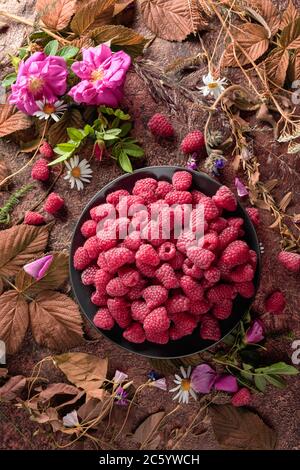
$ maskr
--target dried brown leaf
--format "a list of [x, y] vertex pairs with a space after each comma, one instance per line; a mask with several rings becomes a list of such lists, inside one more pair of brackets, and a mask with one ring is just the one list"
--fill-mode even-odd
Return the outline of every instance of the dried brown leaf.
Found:
[[162, 420], [166, 414], [163, 410], [162, 412], [158, 412], [150, 415], [138, 426], [133, 435], [133, 439], [141, 444], [146, 444], [150, 439], [154, 438], [154, 434], [155, 432], [158, 428]]
[[[8, 168], [5, 161], [3, 160], [1, 160], [0, 163], [0, 183], [8, 176], [9, 172]], [[1, 186], [0, 189], [1, 191]]]
[[84, 353], [67, 353], [54, 357], [56, 366], [60, 368], [70, 382], [74, 384], [78, 387], [88, 391], [99, 389], [103, 383], [106, 377], [108, 364], [108, 359], [103, 359], [93, 355]]
[[28, 305], [23, 296], [18, 294], [18, 292], [14, 290], [8, 290], [0, 296], [0, 339], [4, 341], [6, 346], [6, 352], [9, 354], [14, 354], [19, 348], [23, 340], [29, 324]]
[[288, 78], [290, 82], [292, 82], [300, 79], [300, 51], [296, 51], [290, 58], [290, 60], [288, 70]]
[[202, 2], [195, 0], [140, 0], [141, 10], [143, 19], [148, 28], [159, 37], [166, 40], [175, 41], [183, 41], [189, 34], [194, 33], [201, 29], [205, 29], [207, 26], [207, 22], [204, 16], [201, 6]]
[[292, 23], [291, 23], [284, 28], [280, 36], [280, 43], [282, 47], [291, 50], [300, 48], [300, 17], [299, 17]]
[[294, 214], [293, 219], [294, 223], [296, 223], [296, 224], [300, 223], [300, 214]]
[[250, 0], [250, 6], [263, 17], [267, 24], [270, 29], [272, 35], [276, 34], [280, 26], [280, 18], [279, 11], [271, 0]]
[[44, 402], [50, 400], [57, 395], [74, 395], [74, 396], [78, 395], [79, 390], [75, 387], [72, 385], [64, 383], [52, 383], [45, 389], [40, 392], [38, 396], [39, 401]]
[[70, 348], [76, 346], [82, 342], [83, 331], [82, 330], [82, 323], [79, 309], [77, 304], [70, 298], [66, 295], [53, 291], [43, 291], [30, 303], [29, 308], [31, 327], [35, 341], [40, 345], [46, 346], [52, 349], [61, 350], [65, 348]]
[[69, 139], [67, 132], [67, 128], [71, 127], [82, 128], [84, 124], [81, 114], [78, 109], [72, 109], [67, 111], [66, 111], [60, 120], [52, 125], [49, 131], [48, 136], [49, 143], [53, 146], [59, 143], [63, 143], [68, 141]]
[[234, 28], [232, 32], [234, 39], [234, 44], [232, 43], [227, 46], [222, 59], [222, 66], [231, 66], [235, 67], [238, 66], [236, 57], [242, 66], [251, 63], [247, 56], [253, 61], [255, 61], [265, 53], [269, 46], [269, 41], [266, 29], [260, 25], [247, 23], [238, 28]]
[[280, 25], [280, 29], [283, 29], [291, 23], [292, 23], [299, 17], [300, 13], [295, 6], [292, 0], [289, 0], [289, 3], [282, 16], [282, 17]]
[[216, 438], [219, 444], [222, 448], [234, 450], [271, 450], [275, 448], [276, 440], [276, 435], [274, 431], [265, 424], [257, 414], [244, 408], [238, 408], [228, 405], [216, 405], [210, 406], [209, 411], [211, 417], [213, 430]]
[[53, 260], [48, 270], [42, 279], [38, 280], [35, 279], [24, 271], [22, 268], [17, 275], [15, 280], [15, 284], [18, 290], [24, 292], [28, 294], [35, 294], [44, 290], [53, 290], [57, 289], [67, 280], [68, 276], [68, 264], [69, 258], [67, 254], [62, 252], [53, 252], [48, 254], [53, 254]]
[[40, 18], [43, 22], [48, 28], [60, 31], [67, 27], [76, 9], [76, 0], [54, 0], [50, 2], [47, 0], [37, 0], [36, 6], [36, 10], [38, 13]]
[[288, 192], [282, 199], [279, 204], [279, 209], [284, 213], [290, 204], [292, 200], [293, 194], [292, 192]]
[[17, 376], [11, 377], [5, 384], [4, 386], [0, 387], [0, 401], [10, 401], [15, 399], [21, 393], [24, 388], [26, 384], [26, 379], [23, 375], [19, 375]]
[[86, 4], [80, 9], [76, 13], [74, 17], [71, 22], [71, 28], [73, 32], [79, 36], [87, 34], [90, 31], [96, 28], [106, 24], [110, 23], [112, 19], [114, 11], [114, 5], [117, 0], [95, 0]]
[[32, 124], [32, 121], [30, 117], [26, 115], [19, 111], [16, 112], [15, 107], [11, 105], [7, 104], [0, 104], [0, 138], [13, 133], [17, 131], [29, 128]]
[[141, 35], [132, 29], [124, 26], [118, 25], [106, 25], [95, 29], [89, 33], [89, 37], [93, 39], [95, 42], [97, 44], [109, 41], [113, 45], [121, 48], [129, 54], [134, 57], [142, 54], [144, 48], [148, 41]]
[[114, 17], [118, 15], [124, 11], [129, 5], [133, 4], [134, 0], [127, 0], [119, 1], [117, 0], [114, 6], [113, 15]]
[[81, 418], [82, 422], [90, 422], [98, 418], [103, 411], [103, 408], [105, 404], [106, 403], [102, 402], [95, 398], [91, 398], [78, 409], [77, 412], [78, 416]]
[[268, 227], [272, 229], [279, 227], [278, 226], [280, 225], [281, 221], [281, 217], [280, 216]]
[[270, 180], [264, 183], [264, 186], [266, 190], [270, 192], [277, 186], [279, 181], [277, 180], [279, 179], [274, 179]]
[[22, 266], [33, 259], [33, 257], [43, 252], [47, 244], [49, 234], [49, 230], [47, 226], [40, 227], [23, 224], [6, 229], [0, 232], [0, 276], [11, 276], [17, 273]]
[[265, 61], [264, 64], [268, 79], [273, 86], [283, 87], [286, 77], [288, 67], [289, 63], [289, 54], [287, 50], [280, 48], [276, 48], [270, 53], [268, 57]]

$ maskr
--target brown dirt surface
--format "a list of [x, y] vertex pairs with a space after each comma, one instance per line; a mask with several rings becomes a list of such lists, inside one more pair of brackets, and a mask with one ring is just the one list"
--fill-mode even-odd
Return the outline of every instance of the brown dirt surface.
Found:
[[[262, 314], [272, 335], [267, 344], [269, 360], [290, 360], [292, 339], [287, 333], [292, 332], [292, 338], [300, 338], [300, 311], [299, 276], [290, 275], [279, 266], [276, 259], [280, 243], [279, 233], [269, 227], [273, 219], [268, 212], [260, 210], [262, 223], [258, 230], [259, 239], [265, 246], [261, 284], [254, 306], [257, 312]], [[136, 137], [146, 151], [145, 165], [186, 164], [185, 158], [178, 149], [178, 144], [187, 131], [196, 128], [203, 129], [207, 115], [199, 107], [184, 103], [184, 114], [172, 113], [172, 121], [176, 130], [176, 139], [171, 142], [159, 142], [147, 130], [147, 121], [157, 111], [166, 112], [164, 105], [153, 100], [143, 81], [131, 70], [127, 78], [124, 105], [134, 117]], [[300, 450], [300, 431], [299, 378], [291, 378], [286, 390], [269, 389], [266, 394], [255, 394], [251, 405], [267, 423], [276, 430], [278, 436], [277, 449]], [[265, 127], [263, 132], [257, 132], [255, 139], [255, 151], [260, 163], [261, 177], [263, 181], [276, 177], [281, 181], [275, 196], [280, 198], [289, 190], [293, 190], [293, 200], [288, 213], [300, 213], [300, 160], [299, 155], [291, 156], [284, 153], [285, 149], [273, 140], [273, 133]], [[66, 211], [56, 222], [51, 234], [50, 247], [56, 250], [68, 249], [74, 227], [85, 205], [100, 188], [119, 175], [121, 171], [110, 161], [105, 161], [100, 166], [98, 162], [92, 163], [94, 174], [91, 184], [87, 185], [83, 192], [71, 191], [67, 183], [61, 178], [54, 189], [66, 200]], [[12, 405], [0, 404], [0, 449], [52, 449], [56, 446], [50, 434], [31, 421], [25, 411]], [[100, 357], [109, 357], [109, 371], [111, 376], [117, 368], [143, 382], [152, 366], [148, 360], [120, 349], [101, 336], [93, 334], [83, 346], [74, 350], [95, 354]], [[156, 38], [144, 56], [163, 67], [178, 57], [196, 55], [200, 50], [199, 42], [195, 40], [175, 44]], [[28, 333], [20, 352], [8, 358], [8, 367], [11, 375], [20, 374], [29, 376], [35, 363], [52, 352], [37, 346]], [[174, 407], [171, 394], [156, 389], [148, 390], [139, 395], [138, 406], [132, 419], [133, 428], [151, 413], [162, 410], [171, 411]], [[28, 29], [14, 23], [9, 25], [7, 31], [0, 34], [0, 56], [3, 74], [7, 69], [6, 55], [18, 49]], [[204, 421], [203, 428], [196, 429], [182, 440], [179, 449], [219, 449], [209, 422]], [[266, 295], [277, 288], [283, 289], [288, 302], [285, 313], [279, 318], [264, 314], [263, 303]], [[167, 443], [170, 432], [188, 426], [198, 409], [198, 403], [191, 403], [174, 414], [170, 420], [163, 442]], [[8, 164], [12, 172], [21, 167], [29, 158], [27, 154], [18, 154], [18, 146], [11, 141], [0, 141], [0, 154]], [[28, 194], [13, 213], [12, 223], [16, 222], [47, 190], [47, 185], [35, 184], [36, 188]], [[8, 0], [3, 2], [5, 9], [31, 19], [34, 1]], [[30, 180], [30, 167], [13, 179], [7, 191], [0, 193], [0, 206], [8, 197], [9, 193]], [[209, 31], [202, 34], [203, 40], [210, 51], [219, 30], [213, 22]], [[234, 188], [234, 174], [229, 164], [220, 181]], [[204, 65], [185, 79], [185, 83], [199, 83], [205, 69]], [[123, 433], [118, 443], [120, 449], [132, 448], [132, 440]], [[50, 382], [57, 378], [56, 372], [46, 366], [43, 372]], [[135, 25], [137, 29], [151, 37], [150, 33], [138, 19]], [[167, 379], [170, 387], [173, 376], [168, 374]], [[188, 115], [188, 123], [184, 119], [183, 114]], [[282, 1], [282, 8], [288, 2]]]

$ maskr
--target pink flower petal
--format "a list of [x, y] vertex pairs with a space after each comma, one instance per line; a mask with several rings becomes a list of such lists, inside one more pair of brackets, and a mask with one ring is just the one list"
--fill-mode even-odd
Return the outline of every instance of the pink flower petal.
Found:
[[255, 320], [248, 330], [247, 331], [245, 337], [245, 342], [249, 344], [254, 343], [258, 343], [264, 339], [264, 327], [263, 323], [259, 320]]
[[164, 378], [160, 378], [162, 379], [159, 379], [150, 383], [151, 386], [158, 388], [162, 390], [166, 391], [167, 389], [166, 379]]
[[248, 195], [249, 194], [247, 189], [243, 183], [240, 179], [236, 177], [235, 180], [235, 184], [237, 191], [239, 197], [244, 197]]
[[223, 391], [231, 393], [235, 393], [238, 389], [238, 385], [236, 377], [235, 377], [231, 375], [220, 375], [216, 380], [214, 386], [215, 390]]
[[24, 271], [30, 275], [37, 280], [39, 280], [44, 277], [47, 271], [53, 260], [53, 255], [47, 255], [43, 257], [32, 262], [27, 264], [23, 267]]
[[193, 369], [191, 377], [191, 383], [192, 387], [197, 393], [201, 393], [205, 394], [210, 392], [216, 380], [217, 374], [208, 364], [202, 364]]

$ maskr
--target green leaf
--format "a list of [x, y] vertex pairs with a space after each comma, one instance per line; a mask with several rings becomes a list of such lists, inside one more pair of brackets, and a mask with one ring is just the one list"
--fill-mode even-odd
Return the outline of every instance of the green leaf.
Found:
[[28, 49], [24, 47], [22, 48], [20, 48], [19, 51], [19, 57], [22, 59], [24, 59], [28, 53]]
[[7, 87], [11, 86], [16, 81], [17, 75], [16, 73], [11, 73], [7, 75], [6, 75], [3, 80], [2, 79], [1, 85], [6, 88]]
[[283, 362], [279, 362], [269, 366], [265, 367], [256, 369], [255, 372], [257, 373], [261, 373], [271, 375], [275, 374], [282, 375], [295, 375], [299, 374], [299, 370], [294, 367]]
[[70, 139], [76, 142], [79, 142], [85, 138], [86, 136], [85, 132], [81, 130], [71, 127], [69, 128], [67, 128], [67, 132]]
[[267, 382], [263, 375], [257, 375], [255, 376], [254, 377], [254, 381], [256, 386], [259, 391], [264, 392], [266, 388]]
[[125, 152], [121, 150], [120, 154], [119, 152], [118, 160], [121, 167], [125, 172], [132, 173], [133, 169], [129, 158]]
[[18, 70], [18, 68], [21, 61], [20, 57], [15, 56], [11, 56], [11, 61], [12, 65], [15, 69], [16, 73]]
[[56, 159], [52, 161], [48, 164], [48, 166], [52, 166], [62, 162], [66, 160], [72, 156], [72, 152], [68, 153], [65, 153]]
[[144, 150], [139, 146], [135, 144], [129, 143], [124, 143], [122, 146], [123, 150], [127, 153], [127, 155], [134, 157], [142, 157], [144, 154]]
[[120, 120], [127, 121], [131, 119], [131, 116], [129, 114], [125, 114], [121, 109], [116, 109], [114, 113], [116, 117], [118, 117]]
[[49, 37], [47, 33], [43, 31], [37, 31], [30, 34], [30, 39], [32, 40], [48, 38]]
[[44, 49], [44, 53], [49, 56], [57, 55], [56, 54], [58, 50], [59, 44], [59, 43], [57, 40], [53, 40], [48, 42]]
[[88, 124], [87, 123], [84, 127], [84, 132], [86, 136], [89, 135], [94, 136], [95, 132], [93, 128], [93, 127]]
[[71, 143], [70, 142], [66, 143], [58, 144], [54, 149], [55, 152], [59, 154], [66, 153], [74, 151], [77, 148], [77, 144], [75, 143]]
[[265, 379], [272, 385], [276, 387], [276, 388], [283, 389], [286, 387], [286, 383], [284, 379], [283, 380], [280, 376], [274, 375], [265, 375]]
[[113, 129], [110, 129], [106, 131], [105, 130], [105, 135], [110, 134], [108, 135], [113, 135], [117, 136], [121, 133], [121, 129], [117, 128]]
[[80, 49], [74, 46], [65, 46], [57, 52], [57, 55], [62, 57], [67, 60], [70, 59], [74, 58], [78, 53]]
[[142, 54], [145, 46], [149, 40], [148, 40], [138, 33], [132, 29], [124, 26], [118, 25], [106, 25], [93, 29], [90, 33], [89, 31], [88, 37], [90, 37], [98, 44], [109, 41], [111, 41], [111, 44], [115, 50], [123, 50], [129, 54], [133, 57], [138, 56]]
[[128, 122], [121, 124], [122, 133], [121, 131], [120, 137], [124, 137], [131, 131], [132, 127], [132, 123]]
[[115, 117], [110, 126], [112, 128], [119, 128], [120, 120], [118, 117]]

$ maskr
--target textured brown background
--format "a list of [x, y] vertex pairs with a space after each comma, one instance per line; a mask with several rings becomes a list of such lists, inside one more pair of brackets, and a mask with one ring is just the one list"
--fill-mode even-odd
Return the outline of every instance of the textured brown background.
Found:
[[[258, 231], [259, 237], [265, 246], [261, 286], [255, 304], [256, 311], [263, 314], [263, 300], [270, 291], [280, 287], [285, 293], [289, 304], [285, 313], [276, 319], [264, 314], [264, 319], [271, 333], [266, 354], [270, 360], [290, 360], [292, 339], [285, 333], [292, 331], [294, 338], [300, 338], [299, 303], [299, 276], [291, 276], [277, 265], [276, 260], [280, 240], [278, 234], [269, 228], [273, 218], [266, 212], [261, 210], [262, 224]], [[135, 118], [135, 134], [146, 151], [145, 165], [185, 164], [185, 159], [178, 149], [178, 144], [188, 129], [203, 128], [207, 115], [197, 106], [183, 105], [182, 113], [173, 113], [172, 118], [176, 131], [175, 143], [157, 142], [147, 131], [146, 123], [155, 111], [165, 111], [164, 106], [154, 102], [143, 82], [131, 71], [128, 75], [124, 104]], [[286, 390], [280, 391], [270, 388], [265, 395], [256, 394], [251, 405], [278, 433], [277, 449], [300, 449], [300, 430], [299, 378], [291, 379]], [[255, 134], [255, 151], [260, 160], [261, 180], [277, 177], [282, 182], [275, 194], [279, 199], [289, 190], [293, 191], [293, 202], [289, 210], [291, 214], [300, 212], [299, 155], [289, 156], [284, 153], [286, 149], [274, 142], [271, 130], [266, 129]], [[93, 163], [94, 178], [83, 192], [71, 191], [67, 183], [61, 178], [55, 189], [65, 198], [67, 209], [62, 217], [57, 220], [51, 236], [51, 248], [58, 250], [68, 249], [73, 228], [84, 206], [101, 187], [121, 173], [111, 161]], [[40, 429], [37, 435], [32, 437], [38, 426], [29, 420], [26, 412], [7, 405], [0, 405], [0, 449], [53, 449], [55, 445], [50, 435]], [[76, 350], [83, 351], [109, 357], [109, 370], [112, 375], [116, 367], [126, 372], [139, 383], [146, 381], [146, 374], [152, 367], [147, 360], [119, 349], [103, 338], [98, 336]], [[178, 57], [197, 54], [200, 50], [198, 40], [188, 41], [181, 44], [156, 39], [144, 56], [163, 66]], [[28, 333], [21, 351], [7, 360], [10, 373], [29, 375], [34, 364], [42, 358], [50, 354], [49, 350], [37, 347]], [[135, 408], [132, 426], [136, 425], [145, 417], [152, 413], [164, 409], [169, 411], [175, 406], [169, 394], [156, 389], [142, 392], [138, 399], [139, 406]], [[5, 33], [0, 34], [0, 55], [2, 74], [6, 71], [6, 54], [16, 52], [26, 32], [23, 26], [12, 24]], [[218, 449], [210, 424], [206, 422], [196, 429], [197, 435], [191, 434], [179, 444], [181, 449]], [[13, 172], [28, 160], [28, 155], [17, 155], [18, 148], [14, 143], [0, 141], [0, 151]], [[184, 407], [169, 420], [166, 436], [174, 429], [184, 427], [192, 420], [198, 408], [197, 402]], [[0, 8], [32, 19], [33, 1], [0, 1]], [[37, 185], [35, 190], [30, 193], [14, 212], [14, 222], [43, 194], [48, 185]], [[218, 32], [218, 26], [213, 23], [202, 38], [210, 51]], [[30, 168], [15, 178], [9, 188], [10, 192], [30, 180]], [[204, 65], [184, 82], [190, 84], [199, 83], [205, 69]], [[234, 176], [229, 164], [221, 181], [232, 187]], [[132, 447], [132, 441], [123, 435], [117, 446], [124, 449]], [[51, 367], [45, 367], [43, 374], [51, 381], [57, 380], [57, 376]], [[137, 20], [136, 27], [150, 38], [150, 33]], [[7, 199], [9, 192], [0, 193], [0, 205]], [[162, 436], [162, 444], [168, 441], [167, 437]], [[284, 8], [287, 1], [278, 2]], [[173, 378], [170, 374], [168, 381], [170, 386]], [[277, 333], [283, 333], [279, 339]], [[188, 118], [186, 123], [184, 115]]]

